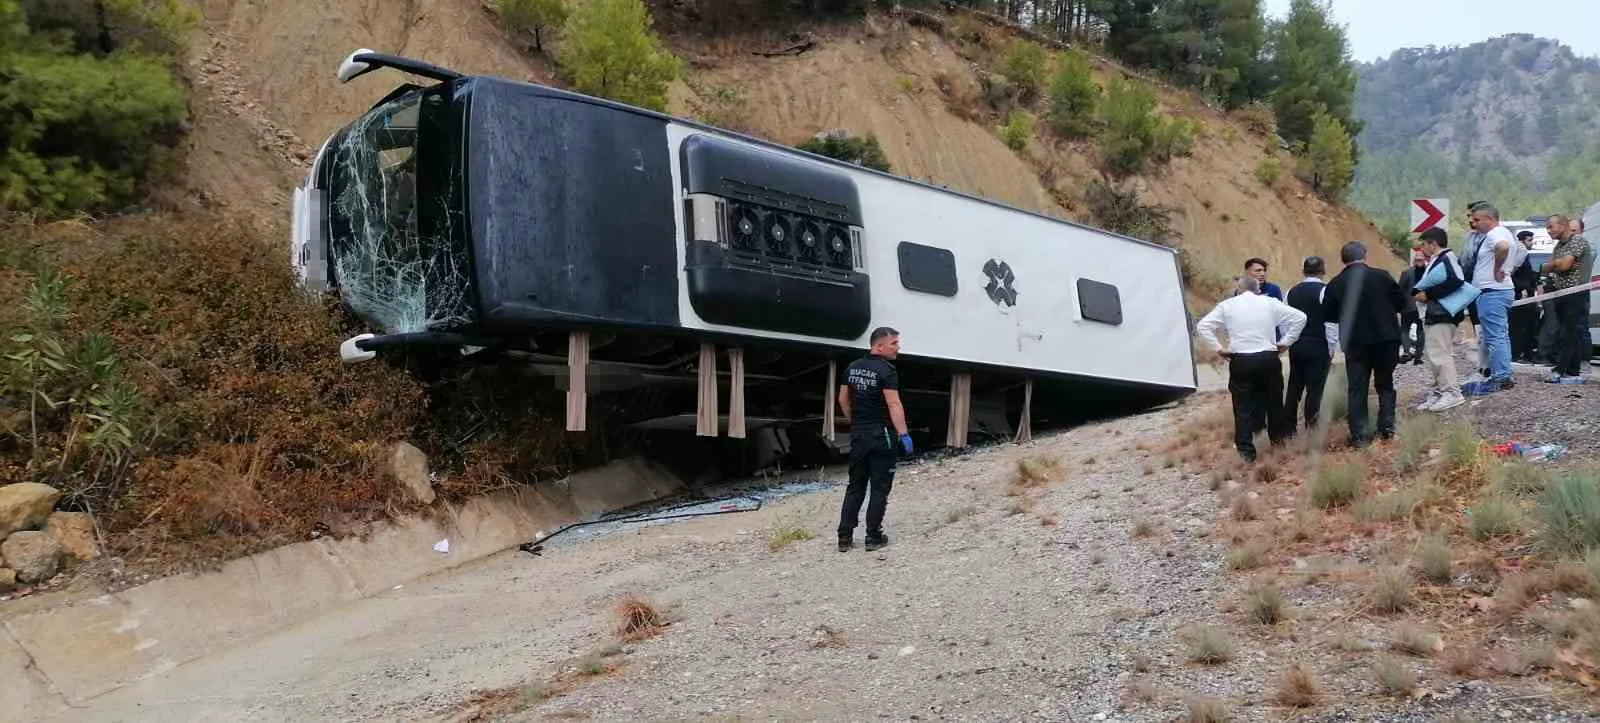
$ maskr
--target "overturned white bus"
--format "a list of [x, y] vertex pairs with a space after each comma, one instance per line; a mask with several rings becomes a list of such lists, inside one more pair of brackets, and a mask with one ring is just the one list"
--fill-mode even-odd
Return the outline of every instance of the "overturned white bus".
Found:
[[832, 388], [842, 365], [865, 351], [872, 327], [890, 325], [902, 333], [902, 392], [919, 447], [940, 441], [962, 446], [970, 431], [1001, 438], [1049, 424], [1149, 408], [1195, 391], [1196, 377], [1178, 258], [1170, 248], [1021, 210], [659, 113], [562, 90], [493, 77], [467, 76], [416, 61], [360, 49], [338, 71], [343, 82], [385, 67], [429, 79], [430, 85], [403, 84], [324, 143], [294, 203], [293, 263], [308, 290], [333, 292], [375, 331], [346, 341], [342, 351], [349, 362], [385, 355], [427, 356], [439, 360], [517, 360], [569, 390], [568, 428], [584, 429], [584, 399], [590, 395], [649, 391], [650, 409], [629, 421], [639, 427], [741, 437], [753, 428], [766, 448], [781, 452], [795, 432], [832, 439]]

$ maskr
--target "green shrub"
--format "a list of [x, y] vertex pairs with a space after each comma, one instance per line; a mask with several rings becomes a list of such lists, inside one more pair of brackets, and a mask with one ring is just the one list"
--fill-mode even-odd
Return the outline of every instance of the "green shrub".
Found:
[[1515, 533], [1520, 526], [1518, 511], [1512, 502], [1497, 496], [1490, 496], [1482, 499], [1467, 510], [1469, 521], [1469, 533], [1474, 539], [1482, 541]]
[[1230, 115], [1239, 121], [1251, 132], [1256, 134], [1270, 137], [1276, 133], [1276, 117], [1274, 109], [1261, 101], [1257, 101], [1236, 110], [1232, 111]]
[[1432, 415], [1421, 414], [1402, 418], [1396, 431], [1396, 449], [1394, 459], [1394, 468], [1397, 473], [1406, 474], [1416, 470], [1425, 459], [1429, 448], [1438, 438], [1441, 432], [1441, 425], [1438, 418]]
[[1004, 143], [1013, 150], [1021, 151], [1033, 136], [1035, 121], [1034, 117], [1025, 111], [1015, 110], [1011, 114], [1006, 124], [1000, 128], [1000, 136]]
[[1539, 465], [1519, 459], [1514, 459], [1501, 462], [1494, 466], [1490, 473], [1491, 483], [1496, 491], [1502, 494], [1513, 496], [1535, 495], [1541, 492], [1549, 485], [1549, 473]]
[[1419, 564], [1426, 579], [1436, 584], [1448, 584], [1452, 578], [1452, 572], [1451, 553], [1446, 539], [1442, 535], [1434, 534], [1424, 540], [1419, 550]]
[[[1168, 245], [1176, 238], [1177, 234], [1171, 227], [1170, 211], [1163, 207], [1144, 204], [1135, 188], [1130, 185], [1117, 185], [1100, 180], [1090, 182], [1085, 192], [1084, 201], [1092, 222], [1104, 229], [1129, 236]], [[1192, 282], [1191, 271], [1198, 275], [1198, 269], [1191, 269], [1193, 257], [1186, 253], [1182, 257], [1186, 282]]]
[[1312, 503], [1318, 507], [1331, 508], [1348, 504], [1359, 496], [1364, 486], [1366, 473], [1365, 469], [1361, 462], [1353, 460], [1335, 463], [1325, 463], [1317, 472], [1310, 484], [1310, 494]]
[[1002, 56], [998, 70], [1004, 76], [1016, 87], [1021, 101], [1026, 102], [1037, 96], [1044, 84], [1048, 57], [1047, 51], [1040, 44], [1026, 40], [1018, 40], [1011, 43]]
[[1261, 161], [1256, 168], [1255, 173], [1257, 180], [1266, 186], [1271, 187], [1275, 185], [1281, 176], [1282, 166], [1280, 162], [1275, 158], [1269, 157]]
[[1410, 259], [1411, 234], [1405, 224], [1391, 221], [1384, 221], [1380, 226], [1379, 230], [1381, 235], [1395, 254], [1403, 258]]
[[1192, 151], [1197, 123], [1187, 118], [1178, 117], [1174, 118], [1162, 118], [1157, 128], [1152, 147], [1154, 160], [1161, 162], [1168, 162], [1171, 158], [1189, 156]]
[[1087, 56], [1079, 51], [1071, 50], [1061, 55], [1057, 69], [1051, 81], [1049, 105], [1046, 117], [1048, 125], [1058, 134], [1067, 138], [1077, 138], [1089, 135], [1093, 131], [1096, 109], [1100, 99], [1100, 91], [1093, 81]]
[[1538, 510], [1543, 527], [1541, 537], [1548, 549], [1559, 554], [1572, 554], [1600, 546], [1600, 489], [1596, 485], [1596, 475], [1592, 470], [1567, 474], [1553, 481], [1546, 489], [1541, 498]]
[[1100, 147], [1104, 163], [1111, 172], [1118, 175], [1133, 175], [1143, 171], [1151, 158], [1161, 121], [1155, 114], [1157, 101], [1153, 92], [1140, 83], [1117, 77], [1108, 84], [1104, 101], [1100, 108], [1101, 135]]
[[1478, 465], [1481, 456], [1480, 441], [1469, 423], [1459, 422], [1449, 426], [1445, 432], [1442, 454], [1443, 464], [1439, 470], [1442, 477], [1449, 476], [1469, 470]]
[[642, 0], [588, 0], [576, 7], [567, 20], [563, 32], [564, 45], [559, 60], [577, 91], [659, 111], [665, 108], [667, 87], [682, 72], [682, 61], [665, 48], [651, 28], [652, 19]]
[[890, 165], [876, 137], [870, 134], [864, 137], [856, 137], [844, 132], [819, 134], [797, 145], [798, 149], [885, 172], [891, 172]]
[[1196, 125], [1186, 118], [1167, 118], [1157, 112], [1157, 97], [1145, 84], [1115, 77], [1108, 86], [1104, 101], [1100, 107], [1101, 136], [1100, 147], [1106, 168], [1115, 175], [1133, 175], [1143, 172], [1152, 162], [1163, 163], [1175, 156], [1188, 155], [1192, 148]]

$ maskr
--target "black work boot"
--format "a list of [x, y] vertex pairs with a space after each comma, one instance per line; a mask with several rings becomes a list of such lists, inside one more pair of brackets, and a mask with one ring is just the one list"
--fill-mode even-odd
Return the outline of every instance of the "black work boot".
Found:
[[838, 550], [841, 552], [846, 552], [852, 549], [853, 545], [853, 540], [851, 536], [842, 536], [838, 538]]
[[870, 552], [880, 549], [890, 543], [887, 537], [882, 531], [875, 534], [868, 534], [865, 539], [865, 549]]

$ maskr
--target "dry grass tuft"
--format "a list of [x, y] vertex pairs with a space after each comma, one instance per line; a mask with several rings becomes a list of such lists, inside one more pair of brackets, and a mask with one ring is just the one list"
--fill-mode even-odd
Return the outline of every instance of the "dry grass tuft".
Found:
[[1194, 697], [1186, 701], [1185, 723], [1229, 723], [1233, 720], [1232, 713], [1225, 702], [1214, 698]]
[[1515, 534], [1521, 526], [1520, 515], [1513, 501], [1497, 496], [1490, 496], [1482, 499], [1468, 509], [1468, 530], [1473, 539], [1483, 541]]
[[1397, 473], [1408, 474], [1416, 470], [1427, 458], [1427, 453], [1431, 445], [1439, 438], [1442, 428], [1439, 418], [1430, 414], [1417, 414], [1405, 417], [1400, 422], [1396, 431], [1396, 441], [1393, 468]]
[[788, 547], [792, 543], [810, 540], [816, 537], [815, 533], [789, 518], [780, 518], [775, 520], [768, 532], [767, 539], [769, 551], [776, 552]]
[[1486, 478], [1484, 456], [1481, 443], [1469, 422], [1459, 422], [1451, 425], [1445, 430], [1441, 456], [1442, 462], [1438, 469], [1438, 480], [1452, 489], [1477, 489]]
[[1268, 584], [1254, 587], [1248, 592], [1246, 601], [1247, 613], [1251, 620], [1264, 625], [1274, 625], [1286, 619], [1287, 615], [1287, 603], [1281, 592], [1275, 585]]
[[976, 514], [977, 509], [974, 505], [968, 504], [953, 509], [946, 513], [945, 521], [949, 524], [954, 524], [965, 518]]
[[1232, 641], [1223, 629], [1210, 625], [1195, 625], [1180, 632], [1181, 642], [1185, 645], [1188, 661], [1210, 665], [1220, 664], [1231, 660], [1234, 651]]
[[1371, 588], [1369, 592], [1369, 605], [1376, 611], [1382, 613], [1398, 613], [1404, 611], [1414, 602], [1411, 577], [1405, 568], [1397, 566], [1388, 566], [1374, 574]]
[[612, 610], [613, 616], [616, 620], [615, 633], [624, 642], [634, 642], [646, 639], [660, 634], [666, 625], [666, 620], [653, 602], [643, 596], [628, 594], [616, 602]]
[[1248, 570], [1258, 568], [1264, 563], [1266, 552], [1263, 545], [1258, 542], [1251, 542], [1243, 545], [1231, 548], [1226, 552], [1226, 563], [1228, 568], [1232, 570]]
[[1136, 678], [1130, 682], [1127, 694], [1128, 698], [1140, 703], [1149, 704], [1160, 700], [1162, 693], [1161, 689], [1153, 683], [1142, 678]]
[[1374, 665], [1374, 677], [1379, 686], [1381, 691], [1385, 694], [1398, 697], [1410, 697], [1415, 690], [1417, 683], [1415, 675], [1401, 662], [1385, 656]]
[[1033, 498], [1026, 496], [1016, 496], [1008, 506], [1005, 511], [1008, 516], [1015, 516], [1024, 514], [1034, 509], [1035, 503]]
[[1053, 456], [1045, 455], [1036, 455], [1017, 460], [1014, 483], [1021, 487], [1028, 488], [1043, 487], [1060, 478], [1063, 473], [1062, 467], [1058, 459]]
[[1443, 649], [1443, 644], [1438, 635], [1415, 624], [1407, 622], [1398, 625], [1390, 642], [1390, 648], [1395, 651], [1419, 657], [1430, 657]]
[[1519, 571], [1503, 579], [1495, 594], [1495, 611], [1504, 620], [1509, 620], [1532, 604], [1550, 589], [1551, 579], [1549, 575], [1533, 571]]
[[1307, 708], [1315, 706], [1319, 695], [1319, 688], [1309, 668], [1301, 664], [1296, 663], [1287, 668], [1279, 678], [1276, 699], [1282, 705], [1292, 708]]
[[1131, 537], [1138, 539], [1148, 538], [1154, 536], [1155, 532], [1155, 527], [1150, 521], [1141, 518], [1135, 521], [1130, 532]]
[[1418, 551], [1419, 564], [1425, 578], [1430, 582], [1440, 585], [1445, 585], [1451, 582], [1453, 575], [1451, 553], [1446, 539], [1440, 535], [1431, 535], [1423, 541]]
[[1259, 513], [1256, 502], [1246, 493], [1236, 495], [1230, 510], [1230, 516], [1234, 521], [1247, 522], [1259, 519]]
[[1342, 652], [1353, 653], [1367, 652], [1372, 649], [1371, 645], [1350, 631], [1343, 631], [1332, 638], [1329, 643], [1331, 647]]
[[1489, 474], [1491, 485], [1498, 494], [1520, 497], [1537, 495], [1545, 490], [1549, 483], [1550, 477], [1547, 471], [1536, 464], [1517, 459], [1502, 461], [1492, 467]]
[[848, 638], [841, 632], [827, 625], [819, 625], [816, 629], [811, 645], [814, 649], [829, 649], [845, 647], [848, 643]]
[[1310, 500], [1315, 506], [1327, 509], [1346, 505], [1360, 496], [1366, 477], [1365, 465], [1359, 459], [1348, 459], [1341, 461], [1324, 463], [1312, 479], [1309, 486]]
[[1486, 653], [1481, 647], [1470, 645], [1462, 645], [1448, 649], [1442, 661], [1442, 665], [1447, 672], [1458, 677], [1473, 677], [1478, 670], [1480, 663], [1485, 657]]

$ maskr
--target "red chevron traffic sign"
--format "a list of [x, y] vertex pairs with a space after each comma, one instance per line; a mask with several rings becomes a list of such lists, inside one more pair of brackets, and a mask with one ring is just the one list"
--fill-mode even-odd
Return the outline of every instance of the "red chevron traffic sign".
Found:
[[1420, 233], [1439, 224], [1449, 215], [1449, 199], [1412, 199], [1410, 205], [1411, 233]]

